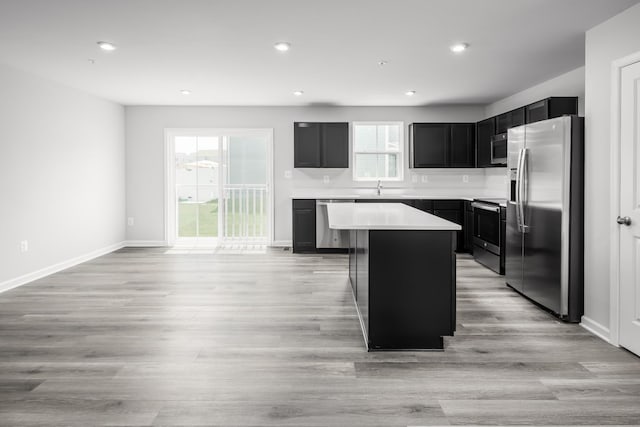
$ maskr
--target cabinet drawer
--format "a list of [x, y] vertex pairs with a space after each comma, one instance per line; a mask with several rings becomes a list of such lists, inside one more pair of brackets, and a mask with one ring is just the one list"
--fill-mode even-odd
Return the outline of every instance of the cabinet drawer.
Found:
[[433, 201], [433, 209], [442, 210], [458, 210], [462, 209], [462, 201], [458, 200], [437, 200]]
[[312, 208], [315, 209], [315, 205], [316, 203], [315, 199], [293, 199], [293, 209], [308, 209]]

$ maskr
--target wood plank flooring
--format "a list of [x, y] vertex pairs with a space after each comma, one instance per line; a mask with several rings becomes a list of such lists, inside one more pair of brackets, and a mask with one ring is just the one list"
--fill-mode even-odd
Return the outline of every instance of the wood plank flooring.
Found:
[[458, 258], [458, 329], [455, 337], [447, 339], [445, 352], [366, 352], [347, 279], [347, 257], [339, 255], [295, 255], [275, 248], [264, 254], [194, 253], [156, 249], [124, 249], [0, 295], [0, 426], [386, 426], [477, 425], [640, 425], [640, 358], [608, 345], [578, 326], [560, 323], [504, 286], [504, 280], [465, 256]]

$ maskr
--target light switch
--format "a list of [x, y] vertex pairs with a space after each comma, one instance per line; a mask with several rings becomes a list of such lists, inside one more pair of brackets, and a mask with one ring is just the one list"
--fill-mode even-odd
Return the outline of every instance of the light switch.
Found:
[[330, 177], [326, 175], [324, 176], [323, 177], [323, 183], [325, 184], [329, 184], [330, 182]]
[[462, 180], [464, 183], [468, 183], [469, 181], [469, 177], [468, 175], [464, 175], [462, 176]]
[[421, 178], [422, 183], [427, 183], [429, 182], [428, 175], [423, 175]]
[[292, 171], [290, 170], [285, 170], [284, 173], [284, 178], [287, 179], [291, 179], [292, 177]]

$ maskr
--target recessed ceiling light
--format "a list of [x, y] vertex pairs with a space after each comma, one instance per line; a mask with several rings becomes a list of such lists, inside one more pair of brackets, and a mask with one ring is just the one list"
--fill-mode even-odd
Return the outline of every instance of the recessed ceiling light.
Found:
[[180, 93], [184, 95], [190, 95], [191, 93], [191, 91], [186, 89], [182, 89], [184, 90], [180, 90]]
[[294, 91], [293, 94], [296, 96], [300, 96], [304, 94], [304, 91], [300, 90], [296, 90], [298, 91]]
[[383, 66], [387, 65], [388, 61], [384, 60], [380, 60], [378, 63], [379, 66]]
[[106, 51], [112, 51], [116, 50], [116, 46], [113, 44], [109, 42], [103, 41], [96, 42], [100, 48]]
[[276, 50], [284, 52], [289, 50], [291, 46], [291, 44], [287, 42], [278, 42], [274, 44], [274, 47]]
[[414, 96], [416, 93], [416, 91], [412, 90], [410, 91], [405, 92], [405, 95], [410, 96]]
[[469, 46], [469, 44], [465, 43], [457, 43], [459, 44], [455, 44], [450, 47], [450, 50], [455, 53], [460, 53], [465, 51]]

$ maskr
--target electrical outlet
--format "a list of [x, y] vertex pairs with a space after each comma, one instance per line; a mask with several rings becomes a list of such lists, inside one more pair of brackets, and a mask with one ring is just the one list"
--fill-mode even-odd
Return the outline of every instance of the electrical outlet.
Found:
[[412, 175], [412, 183], [417, 183], [418, 181], [418, 176], [416, 175]]
[[290, 170], [285, 170], [284, 173], [284, 178], [287, 179], [291, 179], [292, 177], [292, 171]]
[[462, 176], [462, 180], [464, 183], [468, 183], [469, 181], [469, 177], [468, 175], [464, 175]]
[[323, 183], [325, 184], [329, 184], [330, 182], [330, 177], [326, 175], [324, 176], [323, 177]]
[[134, 226], [134, 217], [128, 217], [127, 220], [127, 225], [130, 226]]
[[429, 182], [428, 175], [423, 175], [421, 178], [422, 183], [427, 183]]
[[28, 252], [29, 249], [28, 240], [24, 240], [20, 242], [20, 251], [23, 253]]

